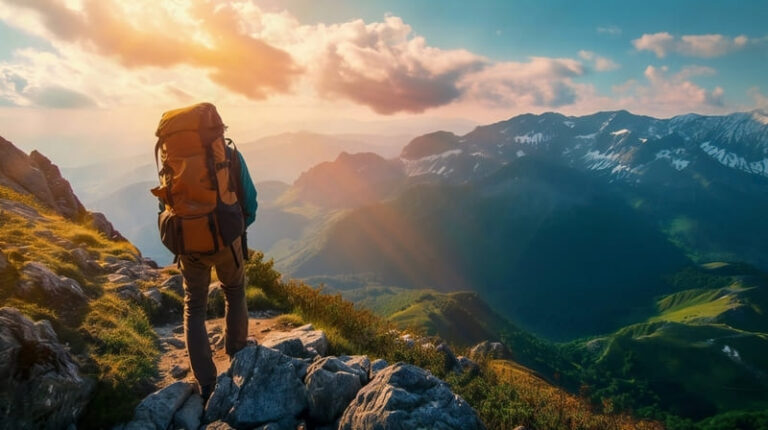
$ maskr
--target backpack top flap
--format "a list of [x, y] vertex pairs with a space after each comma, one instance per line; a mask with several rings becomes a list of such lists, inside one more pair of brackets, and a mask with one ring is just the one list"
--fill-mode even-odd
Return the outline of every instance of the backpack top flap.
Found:
[[162, 138], [176, 132], [185, 131], [195, 131], [209, 129], [221, 130], [223, 133], [224, 124], [214, 105], [210, 103], [200, 103], [194, 105], [165, 112], [162, 116], [156, 132], [157, 137]]

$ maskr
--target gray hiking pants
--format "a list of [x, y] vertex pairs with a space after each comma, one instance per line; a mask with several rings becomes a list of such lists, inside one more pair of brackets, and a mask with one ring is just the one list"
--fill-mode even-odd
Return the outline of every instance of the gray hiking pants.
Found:
[[245, 298], [243, 260], [241, 243], [239, 237], [231, 247], [227, 247], [212, 255], [194, 254], [180, 256], [181, 270], [184, 282], [184, 325], [187, 349], [193, 373], [201, 387], [214, 384], [217, 376], [205, 323], [209, 288], [211, 277], [211, 267], [215, 268], [218, 278], [221, 282], [226, 302], [225, 312], [226, 328], [224, 333], [226, 340], [226, 353], [231, 356], [246, 346], [248, 325], [248, 316]]

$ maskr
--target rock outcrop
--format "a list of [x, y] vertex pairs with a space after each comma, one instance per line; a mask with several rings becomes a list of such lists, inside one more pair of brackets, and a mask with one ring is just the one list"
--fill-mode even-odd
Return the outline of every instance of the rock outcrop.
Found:
[[475, 361], [482, 360], [483, 358], [498, 359], [511, 358], [511, 353], [505, 345], [499, 342], [484, 341], [472, 347], [469, 353], [469, 358]]
[[229, 371], [219, 376], [215, 390], [210, 399], [205, 416], [208, 421], [222, 419], [237, 428], [250, 428], [273, 423], [283, 428], [295, 428], [296, 419], [307, 407], [306, 389], [293, 359], [273, 349], [260, 346], [249, 346], [237, 353]]
[[68, 181], [62, 177], [59, 168], [55, 165], [46, 157], [34, 149], [29, 156], [30, 159], [42, 173], [53, 198], [57, 211], [67, 218], [74, 220], [82, 219], [87, 213], [87, 211], [74, 193]]
[[83, 378], [80, 374], [79, 367], [67, 350], [59, 342], [56, 334], [47, 320], [34, 322], [24, 316], [15, 308], [4, 307], [0, 309], [0, 427], [18, 429], [36, 429], [40, 428], [55, 429], [65, 428], [75, 423], [88, 401], [94, 385], [93, 381]]
[[449, 386], [423, 369], [409, 364], [398, 363], [383, 370], [365, 387], [357, 395], [345, 411], [338, 426], [338, 430], [357, 430], [423, 428], [436, 429], [485, 429], [474, 410], [459, 396], [451, 392]]
[[58, 167], [46, 157], [37, 151], [32, 151], [29, 156], [19, 149], [10, 142], [0, 136], [0, 185], [8, 187], [22, 194], [30, 194], [43, 204], [66, 218], [76, 221], [90, 221], [92, 225], [109, 239], [121, 241], [125, 239], [102, 214], [88, 212], [74, 193], [68, 181], [64, 179]]
[[[199, 395], [190, 394], [183, 383], [177, 382], [147, 398], [137, 409], [134, 420], [123, 429], [153, 428], [160, 429], [173, 423], [174, 428], [288, 430], [300, 428], [330, 430], [343, 429], [378, 429], [382, 430], [419, 428], [440, 429], [484, 429], [476, 413], [462, 398], [452, 393], [448, 385], [421, 368], [401, 363], [390, 366], [383, 360], [372, 361], [366, 356], [317, 357], [308, 365], [310, 359], [292, 357], [278, 350], [261, 345], [251, 345], [236, 354], [229, 369], [218, 376], [215, 389], [204, 410]], [[302, 357], [316, 353], [313, 346], [304, 346], [299, 340], [300, 334], [314, 331], [310, 325], [290, 332], [295, 337], [285, 337], [278, 345]], [[147, 411], [161, 411], [164, 418], [161, 422], [154, 418], [158, 415]]]
[[63, 306], [70, 307], [83, 305], [89, 300], [82, 288], [77, 281], [63, 276], [58, 276], [42, 263], [36, 262], [26, 262], [21, 269], [22, 280], [18, 285], [18, 290], [17, 294], [22, 297], [34, 300], [39, 297], [54, 307], [59, 307]]
[[344, 411], [347, 406], [364, 384], [368, 382], [368, 373], [359, 368], [350, 367], [337, 357], [324, 357], [313, 363], [309, 368], [305, 379], [306, 383], [310, 417], [319, 424], [329, 424], [334, 422]]
[[281, 350], [288, 348], [288, 350], [294, 350], [289, 346], [282, 345], [285, 343], [295, 342], [295, 338], [299, 340], [305, 349], [298, 352], [304, 352], [304, 356], [325, 355], [328, 348], [328, 341], [324, 332], [320, 330], [315, 330], [311, 323], [306, 325], [296, 328], [288, 332], [274, 332], [269, 334], [262, 342], [264, 346]]

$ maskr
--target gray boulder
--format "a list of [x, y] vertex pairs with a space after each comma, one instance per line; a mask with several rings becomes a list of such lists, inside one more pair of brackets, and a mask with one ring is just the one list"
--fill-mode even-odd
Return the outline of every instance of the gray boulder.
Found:
[[360, 379], [363, 385], [367, 384], [369, 379], [371, 379], [371, 364], [370, 360], [368, 356], [362, 355], [357, 355], [353, 356], [339, 356], [338, 359], [342, 362], [348, 366], [361, 372], [365, 377]]
[[129, 300], [138, 303], [140, 302], [142, 297], [143, 297], [141, 292], [137, 285], [133, 283], [128, 283], [119, 286], [115, 288], [115, 292], [121, 299], [125, 300]]
[[237, 428], [250, 428], [271, 423], [279, 423], [283, 427], [295, 422], [295, 418], [307, 408], [306, 388], [298, 375], [293, 359], [273, 349], [257, 345], [247, 347], [237, 353], [228, 372], [219, 376], [216, 387], [209, 401], [205, 416], [207, 421], [214, 421], [222, 419]]
[[162, 290], [169, 290], [175, 293], [180, 297], [183, 298], [184, 296], [183, 280], [182, 275], [172, 275], [161, 283], [160, 288]]
[[157, 309], [161, 308], [163, 304], [163, 298], [162, 294], [158, 289], [153, 287], [154, 288], [150, 288], [142, 293], [144, 297], [150, 304], [152, 308]]
[[475, 361], [481, 360], [485, 358], [496, 359], [503, 359], [511, 357], [511, 353], [505, 345], [499, 342], [484, 341], [472, 347], [469, 353], [469, 358]]
[[339, 424], [339, 430], [360, 430], [413, 429], [426, 428], [438, 430], [458, 429], [467, 430], [484, 428], [476, 413], [462, 398], [451, 391], [448, 385], [423, 369], [409, 364], [398, 363], [379, 372], [375, 378], [359, 392], [343, 414]]
[[456, 371], [460, 372], [461, 368], [457, 359], [455, 355], [449, 346], [445, 343], [441, 343], [436, 347], [436, 351], [440, 352], [443, 356], [444, 362], [444, 370], [449, 371]]
[[45, 300], [54, 305], [78, 306], [86, 303], [88, 299], [83, 290], [77, 281], [63, 276], [59, 276], [53, 272], [45, 265], [39, 262], [27, 262], [21, 267], [22, 280], [19, 284], [19, 296], [29, 299], [35, 299], [35, 296], [39, 294]]
[[372, 379], [382, 370], [389, 366], [388, 365], [387, 361], [382, 359], [377, 359], [371, 363], [370, 376], [371, 380]]
[[30, 193], [43, 203], [51, 208], [56, 209], [56, 202], [48, 185], [45, 175], [30, 157], [10, 142], [0, 137], [0, 169], [0, 175], [3, 179], [3, 184], [9, 186], [15, 190], [22, 193]]
[[94, 385], [93, 381], [81, 377], [78, 366], [69, 353], [58, 341], [57, 337], [48, 321], [33, 322], [14, 308], [5, 307], [0, 309], [0, 428], [29, 429], [45, 428], [52, 429], [65, 428], [75, 423], [88, 402]]
[[346, 364], [337, 357], [325, 357], [314, 362], [309, 368], [305, 379], [307, 390], [310, 417], [319, 424], [331, 424], [342, 414], [349, 403], [368, 380], [368, 373], [360, 368], [354, 368]]
[[34, 149], [29, 156], [43, 174], [55, 203], [54, 208], [61, 214], [67, 218], [74, 220], [80, 220], [86, 216], [87, 212], [82, 204], [74, 193], [68, 181], [62, 177], [59, 168], [55, 165], [46, 157]]
[[93, 274], [97, 274], [102, 272], [101, 266], [96, 262], [88, 251], [82, 248], [74, 248], [70, 253], [78, 267], [83, 271], [87, 273]]
[[133, 420], [125, 426], [132, 429], [137, 428], [163, 430], [167, 429], [174, 418], [176, 411], [182, 407], [193, 392], [193, 385], [185, 382], [176, 382], [144, 398], [135, 409]]
[[315, 330], [311, 324], [306, 325], [299, 327], [287, 332], [279, 332], [275, 331], [271, 332], [262, 340], [262, 344], [268, 347], [277, 349], [281, 343], [289, 342], [293, 339], [300, 340], [305, 350], [305, 354], [299, 357], [312, 356], [310, 348], [317, 352], [321, 357], [326, 354], [328, 347], [328, 341], [324, 332], [320, 330]]
[[109, 221], [104, 214], [97, 212], [91, 212], [90, 214], [92, 226], [98, 231], [102, 233], [109, 239], [113, 241], [127, 241], [127, 239], [117, 230], [114, 227]]
[[173, 415], [173, 425], [175, 429], [192, 430], [197, 430], [200, 426], [203, 413], [203, 399], [197, 394], [192, 394], [187, 399], [181, 408]]
[[457, 357], [458, 366], [459, 364], [460, 373], [464, 373], [468, 372], [472, 374], [479, 372], [479, 365], [474, 361], [466, 357], [462, 356]]

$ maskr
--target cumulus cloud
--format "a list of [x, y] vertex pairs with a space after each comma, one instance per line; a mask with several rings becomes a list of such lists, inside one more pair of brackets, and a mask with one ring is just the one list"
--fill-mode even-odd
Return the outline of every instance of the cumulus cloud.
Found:
[[715, 73], [715, 69], [699, 66], [686, 66], [676, 73], [670, 73], [667, 66], [655, 67], [650, 65], [644, 70], [645, 84], [632, 80], [613, 88], [614, 93], [624, 98], [624, 103], [638, 106], [645, 111], [677, 113], [688, 112], [717, 112], [724, 108], [724, 90], [718, 86], [711, 90], [701, 87], [690, 80], [692, 77], [711, 75]]
[[462, 96], [458, 83], [461, 78], [471, 72], [482, 68], [486, 62], [483, 58], [464, 50], [443, 50], [428, 46], [424, 38], [411, 36], [411, 27], [405, 24], [399, 17], [389, 16], [383, 22], [367, 24], [359, 20], [335, 26], [325, 30], [326, 41], [317, 60], [318, 68], [318, 89], [321, 94], [344, 97], [370, 107], [378, 113], [387, 114], [398, 112], [421, 112], [429, 108], [447, 104]]
[[[59, 41], [77, 44], [87, 50], [92, 50], [104, 56], [112, 57], [128, 68], [153, 66], [164, 67], [187, 65], [208, 69], [210, 79], [230, 90], [253, 99], [262, 99], [271, 93], [288, 91], [294, 78], [300, 71], [288, 53], [241, 32], [236, 12], [229, 7], [219, 7], [209, 2], [194, 2], [186, 11], [196, 28], [203, 32], [198, 38], [187, 36], [195, 33], [166, 8], [158, 7], [157, 2], [133, 2], [133, 5], [114, 1], [81, 0], [81, 9], [72, 9], [63, 2], [56, 0], [2, 0], [18, 9], [35, 12], [44, 30]], [[155, 19], [131, 21], [128, 17], [137, 6], [145, 12], [150, 9], [156, 14]]]
[[579, 92], [583, 87], [572, 80], [585, 74], [585, 69], [581, 63], [573, 59], [561, 58], [533, 57], [527, 62], [503, 62], [491, 65], [475, 73], [469, 74], [461, 80], [461, 88], [465, 90], [469, 99], [499, 106], [511, 108], [524, 106], [529, 107], [557, 107], [572, 104], [577, 100]]
[[587, 61], [592, 61], [594, 69], [599, 72], [616, 70], [621, 66], [608, 58], [600, 56], [591, 51], [581, 50], [579, 53], [579, 57]]
[[749, 38], [743, 35], [732, 38], [719, 34], [689, 35], [684, 35], [678, 38], [667, 32], [660, 32], [651, 34], [644, 34], [639, 38], [632, 41], [634, 48], [639, 51], [647, 50], [655, 53], [658, 58], [662, 58], [671, 53], [676, 53], [686, 56], [704, 58], [718, 57], [743, 48], [749, 43]]

